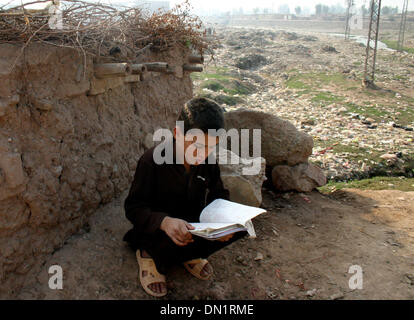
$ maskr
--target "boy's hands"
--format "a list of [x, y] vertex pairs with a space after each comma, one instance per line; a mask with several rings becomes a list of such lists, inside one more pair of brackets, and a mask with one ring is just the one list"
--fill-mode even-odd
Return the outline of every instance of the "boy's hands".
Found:
[[187, 231], [196, 228], [184, 220], [176, 218], [168, 217], [168, 216], [163, 219], [161, 223], [160, 228], [162, 230], [172, 239], [174, 243], [180, 246], [184, 246], [194, 241], [192, 238], [192, 234]]
[[[192, 234], [187, 231], [192, 230], [196, 228], [184, 220], [176, 218], [168, 217], [168, 216], [163, 219], [161, 223], [160, 228], [162, 230], [172, 239], [174, 243], [180, 246], [184, 246], [194, 241], [192, 238]], [[218, 241], [224, 242], [229, 240], [233, 237], [234, 233], [219, 238], [215, 240]]]

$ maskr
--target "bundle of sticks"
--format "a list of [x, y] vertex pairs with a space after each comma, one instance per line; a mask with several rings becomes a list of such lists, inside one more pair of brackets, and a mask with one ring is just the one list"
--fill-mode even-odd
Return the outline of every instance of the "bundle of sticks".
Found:
[[[34, 0], [34, 1], [13, 7], [5, 5], [0, 5], [0, 43], [23, 43], [26, 47], [30, 42], [35, 41], [63, 47], [71, 47], [80, 49], [86, 54], [92, 54], [98, 56], [105, 56], [110, 54], [110, 50], [116, 46], [124, 48], [134, 56], [139, 54], [141, 50], [148, 48], [163, 51], [175, 46], [186, 46], [202, 54], [215, 41], [207, 36], [200, 19], [189, 14], [190, 7], [188, 0], [165, 12], [160, 11], [150, 14], [137, 7], [116, 7], [109, 5], [78, 0]], [[44, 5], [42, 9], [28, 9], [38, 4]], [[51, 18], [55, 24], [51, 24]]]

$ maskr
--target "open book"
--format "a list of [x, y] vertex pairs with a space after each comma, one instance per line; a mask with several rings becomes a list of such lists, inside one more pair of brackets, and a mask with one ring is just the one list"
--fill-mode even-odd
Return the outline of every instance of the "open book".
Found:
[[256, 236], [251, 219], [262, 213], [266, 212], [266, 210], [261, 208], [244, 205], [234, 202], [222, 199], [216, 199], [203, 209], [200, 215], [200, 222], [196, 223], [189, 223], [196, 228], [188, 232], [207, 239], [213, 240], [238, 231], [247, 231], [252, 239], [256, 237]]

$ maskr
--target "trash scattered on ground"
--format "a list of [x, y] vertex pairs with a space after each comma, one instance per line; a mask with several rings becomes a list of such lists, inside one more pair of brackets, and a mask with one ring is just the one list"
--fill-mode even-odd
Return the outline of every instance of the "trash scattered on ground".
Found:
[[[215, 62], [207, 67], [204, 74], [208, 81], [217, 81], [222, 78], [223, 88], [216, 92], [201, 88], [204, 78], [194, 78], [194, 89], [202, 94], [219, 95], [226, 95], [230, 103], [237, 99], [233, 105], [223, 105], [229, 111], [243, 107], [273, 114], [294, 124], [298, 129], [307, 133], [313, 137], [314, 143], [313, 153], [309, 159], [321, 168], [329, 180], [343, 180], [367, 178], [374, 175], [414, 175], [410, 167], [414, 152], [413, 134], [414, 120], [414, 90], [414, 79], [410, 66], [412, 62], [411, 56], [380, 49], [377, 54], [377, 66], [376, 83], [382, 90], [369, 90], [361, 87], [365, 49], [357, 43], [324, 34], [313, 35], [302, 33], [246, 27], [242, 29], [238, 28], [217, 29], [217, 33], [225, 45], [217, 51]], [[231, 79], [237, 79], [243, 85], [255, 88], [254, 92], [246, 93], [242, 89], [235, 93], [234, 88], [225, 88], [225, 82]], [[379, 156], [384, 154], [397, 155], [398, 159], [389, 161]], [[235, 65], [241, 60], [246, 62], [242, 70]]]

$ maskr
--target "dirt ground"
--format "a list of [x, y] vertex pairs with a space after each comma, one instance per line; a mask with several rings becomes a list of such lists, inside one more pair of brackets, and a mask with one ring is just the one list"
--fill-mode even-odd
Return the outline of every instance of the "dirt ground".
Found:
[[[216, 272], [210, 281], [199, 281], [178, 265], [166, 276], [170, 293], [162, 299], [414, 299], [414, 192], [403, 192], [395, 190], [376, 191], [353, 189], [338, 190], [326, 195], [315, 191], [306, 194], [294, 193], [277, 194], [263, 188], [263, 207], [269, 211], [253, 220], [258, 238], [241, 240], [214, 254], [209, 259]], [[121, 198], [101, 208], [91, 218], [87, 227], [83, 228], [82, 232], [71, 237], [62, 248], [50, 256], [37, 276], [28, 279], [18, 298], [23, 299], [156, 299], [147, 295], [140, 286], [137, 265], [134, 254], [122, 241], [122, 235], [131, 227], [124, 217], [123, 204], [125, 193]], [[63, 268], [63, 290], [51, 290], [48, 286], [49, 277], [48, 268], [56, 263]], [[363, 289], [350, 289], [348, 283], [353, 274], [348, 273], [350, 265], [360, 265], [363, 271]]]

